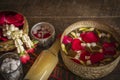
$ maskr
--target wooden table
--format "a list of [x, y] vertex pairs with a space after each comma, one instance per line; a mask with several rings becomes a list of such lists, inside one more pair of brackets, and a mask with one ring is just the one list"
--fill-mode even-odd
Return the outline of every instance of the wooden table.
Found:
[[[56, 34], [62, 33], [64, 30], [66, 28], [71, 24], [78, 21], [85, 20], [93, 20], [102, 22], [109, 25], [113, 27], [120, 28], [120, 23], [119, 25], [120, 19], [120, 0], [0, 0], [0, 10], [12, 10], [17, 11], [25, 15], [29, 23], [30, 30], [34, 24], [35, 24], [39, 22], [48, 22], [54, 25], [54, 26], [56, 30]], [[97, 80], [119, 80], [120, 78], [119, 73], [120, 75], [120, 62], [118, 65], [112, 73], [107, 76], [103, 78]], [[79, 77], [74, 75], [71, 73], [75, 78], [76, 76], [75, 80], [79, 80], [80, 79]], [[69, 78], [72, 75], [68, 75]], [[62, 80], [66, 80], [64, 77]], [[53, 80], [55, 79], [51, 79], [49, 80]], [[4, 80], [2, 79], [0, 79], [0, 80]], [[68, 72], [70, 73], [69, 70]], [[55, 72], [54, 70], [53, 72]]]

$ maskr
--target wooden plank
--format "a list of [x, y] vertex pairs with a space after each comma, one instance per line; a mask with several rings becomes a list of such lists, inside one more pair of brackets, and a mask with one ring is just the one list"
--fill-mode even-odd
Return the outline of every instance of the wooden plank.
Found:
[[58, 1], [54, 0], [33, 0], [35, 1], [31, 0], [13, 0], [15, 1], [11, 0], [1, 0], [0, 3], [0, 10], [16, 10], [22, 13], [27, 16], [119, 16], [120, 14], [120, 0], [91, 0], [93, 1], [85, 0], [56, 0]]

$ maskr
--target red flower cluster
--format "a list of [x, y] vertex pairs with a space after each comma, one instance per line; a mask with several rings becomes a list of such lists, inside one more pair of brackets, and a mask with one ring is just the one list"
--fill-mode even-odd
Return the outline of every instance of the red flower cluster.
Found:
[[3, 11], [5, 12], [0, 12], [0, 26], [7, 24], [13, 24], [17, 27], [19, 27], [23, 25], [24, 23], [24, 19], [23, 15], [20, 14], [15, 12], [9, 11]]
[[73, 58], [72, 60], [77, 63], [80, 63], [80, 60], [81, 60], [86, 63], [88, 60], [92, 63], [90, 64], [94, 64], [98, 62], [99, 62], [104, 59], [105, 55], [114, 55], [116, 52], [116, 47], [115, 43], [109, 42], [104, 42], [100, 44], [102, 44], [101, 48], [102, 52], [101, 53], [98, 49], [98, 52], [92, 53], [86, 50], [86, 46], [82, 46], [81, 43], [86, 43], [84, 44], [88, 43], [89, 43], [89, 44], [94, 42], [95, 43], [99, 42], [100, 41], [100, 37], [99, 39], [98, 35], [91, 31], [87, 32], [84, 32], [80, 33], [80, 36], [81, 40], [78, 38], [74, 38], [74, 39], [68, 36], [64, 36], [63, 41], [62, 41], [65, 45], [69, 43], [71, 43], [71, 49], [74, 51], [81, 51], [81, 53], [79, 59], [79, 60], [77, 60]]

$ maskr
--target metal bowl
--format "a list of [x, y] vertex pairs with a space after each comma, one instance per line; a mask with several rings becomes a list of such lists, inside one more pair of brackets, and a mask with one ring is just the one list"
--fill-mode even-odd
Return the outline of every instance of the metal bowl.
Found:
[[[41, 22], [36, 24], [32, 27], [31, 32], [32, 38], [38, 40], [39, 42], [39, 46], [42, 47], [49, 47], [52, 43], [54, 41], [55, 35], [55, 30], [53, 25], [49, 23], [45, 22]], [[42, 36], [41, 34], [42, 37], [40, 38], [36, 37], [34, 34], [35, 32], [36, 34], [39, 29], [43, 29], [41, 28], [46, 29], [50, 32], [50, 35], [47, 37], [43, 38], [43, 34]], [[40, 31], [44, 34], [46, 32], [42, 31]]]

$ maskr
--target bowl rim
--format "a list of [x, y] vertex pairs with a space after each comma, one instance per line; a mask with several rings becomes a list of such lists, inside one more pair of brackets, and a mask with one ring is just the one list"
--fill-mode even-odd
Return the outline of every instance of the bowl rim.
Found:
[[[30, 32], [33, 38], [39, 41], [44, 40], [46, 40], [52, 37], [55, 33], [55, 29], [53, 25], [47, 22], [39, 22], [34, 25], [32, 26], [34, 27], [32, 27]], [[32, 32], [34, 29], [35, 28], [40, 25], [43, 25], [46, 24], [53, 30], [51, 35], [49, 37], [45, 38], [38, 38], [34, 36]]]

